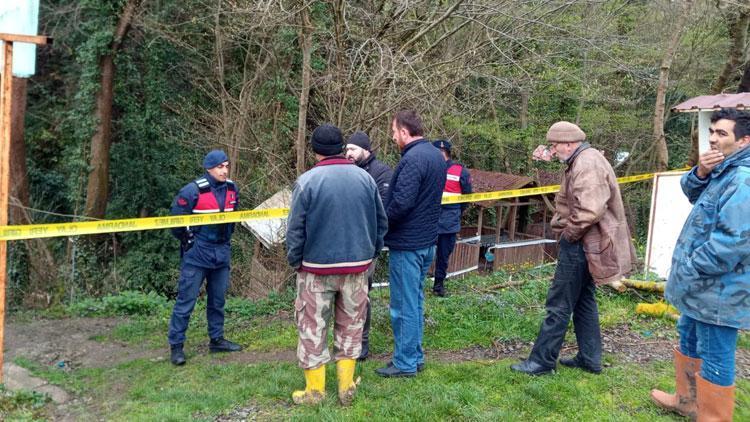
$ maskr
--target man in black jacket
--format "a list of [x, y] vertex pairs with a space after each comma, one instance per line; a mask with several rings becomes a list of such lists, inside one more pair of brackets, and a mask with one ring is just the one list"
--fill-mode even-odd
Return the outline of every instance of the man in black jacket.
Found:
[[[358, 166], [363, 169], [375, 180], [381, 199], [385, 201], [393, 171], [388, 165], [377, 159], [375, 153], [372, 151], [369, 136], [365, 133], [361, 131], [357, 131], [350, 137], [346, 146], [346, 158], [353, 162]], [[371, 304], [368, 300], [367, 309], [367, 314], [362, 333], [362, 349], [358, 360], [362, 361], [366, 360], [369, 354], [369, 334], [371, 323]], [[372, 287], [373, 279], [377, 258], [374, 259], [367, 272], [368, 292], [368, 297]]]
[[377, 159], [375, 154], [371, 148], [371, 143], [367, 134], [361, 131], [357, 131], [350, 137], [346, 146], [346, 158], [353, 162], [366, 171], [372, 176], [376, 183], [382, 200], [385, 201], [393, 171], [390, 166]]

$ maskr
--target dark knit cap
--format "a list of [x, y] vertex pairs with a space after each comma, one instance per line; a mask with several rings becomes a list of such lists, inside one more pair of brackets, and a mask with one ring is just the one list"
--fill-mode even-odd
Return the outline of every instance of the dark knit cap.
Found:
[[343, 136], [340, 130], [336, 127], [330, 124], [324, 124], [314, 130], [311, 137], [311, 143], [313, 151], [318, 154], [325, 156], [331, 156], [341, 154], [343, 150]]
[[227, 155], [221, 150], [211, 150], [205, 157], [203, 161], [203, 167], [206, 169], [210, 169], [215, 167], [225, 162], [229, 161]]
[[352, 144], [357, 146], [367, 151], [371, 151], [371, 145], [369, 137], [366, 133], [361, 131], [358, 131], [352, 134], [347, 143], [348, 144]]
[[452, 143], [446, 140], [438, 140], [432, 142], [432, 145], [439, 149], [445, 150], [447, 153], [451, 153]]

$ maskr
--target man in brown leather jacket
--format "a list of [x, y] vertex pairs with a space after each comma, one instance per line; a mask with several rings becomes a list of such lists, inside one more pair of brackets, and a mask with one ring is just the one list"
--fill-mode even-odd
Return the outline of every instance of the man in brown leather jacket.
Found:
[[531, 375], [550, 374], [555, 368], [571, 314], [578, 346], [578, 354], [571, 358], [560, 359], [560, 364], [600, 374], [602, 348], [597, 304], [595, 298], [595, 286], [605, 284], [617, 286], [624, 275], [630, 272], [635, 262], [635, 251], [632, 244], [619, 188], [614, 171], [602, 154], [587, 143], [585, 133], [575, 124], [563, 121], [552, 124], [546, 135], [552, 147], [548, 150], [541, 146], [534, 153], [534, 159], [548, 160], [555, 156], [568, 165], [555, 201], [555, 212], [551, 224], [553, 229], [560, 237], [557, 269], [547, 297], [546, 308], [547, 313], [529, 358], [511, 366], [511, 369]]

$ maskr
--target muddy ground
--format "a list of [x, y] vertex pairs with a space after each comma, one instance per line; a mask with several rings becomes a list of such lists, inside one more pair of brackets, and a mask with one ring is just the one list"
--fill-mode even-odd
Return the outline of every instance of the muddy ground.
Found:
[[[110, 334], [114, 328], [126, 320], [115, 318], [70, 318], [72, 319], [40, 320], [28, 322], [16, 322], [12, 320], [6, 325], [5, 342], [5, 361], [10, 362], [19, 357], [47, 366], [55, 365], [68, 370], [95, 367], [108, 367], [137, 359], [168, 359], [167, 349], [151, 349], [144, 345], [135, 345], [114, 341], [96, 341], [97, 338], [111, 338]], [[676, 340], [672, 338], [661, 338], [650, 333], [642, 333], [632, 330], [626, 324], [603, 330], [604, 352], [616, 355], [617, 362], [630, 363], [642, 363], [670, 360]], [[448, 362], [483, 361], [510, 358], [525, 358], [532, 342], [496, 341], [489, 347], [473, 347], [457, 351], [443, 351], [427, 352], [428, 361]], [[217, 361], [224, 362], [256, 363], [267, 362], [295, 362], [296, 356], [294, 349], [270, 352], [245, 351], [221, 356]], [[75, 397], [72, 404], [52, 405], [52, 417], [57, 420], [76, 420], [76, 415], [66, 413], [68, 409], [86, 407], [87, 398]], [[750, 351], [740, 349], [737, 353], [737, 377], [750, 378]], [[575, 344], [565, 344], [562, 355], [575, 353]], [[388, 361], [390, 354], [374, 355], [372, 359]], [[220, 420], [229, 420], [224, 415]]]

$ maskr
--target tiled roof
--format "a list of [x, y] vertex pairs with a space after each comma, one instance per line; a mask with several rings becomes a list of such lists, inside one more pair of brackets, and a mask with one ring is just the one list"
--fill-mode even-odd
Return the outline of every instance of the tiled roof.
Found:
[[732, 107], [742, 109], [750, 109], [750, 93], [740, 93], [738, 94], [724, 94], [700, 96], [690, 99], [672, 108], [673, 111], [682, 112], [688, 112], [702, 110], [709, 110], [727, 107]]
[[497, 172], [493, 172], [474, 169], [469, 169], [472, 180], [473, 191], [476, 193], [515, 189], [535, 186], [534, 180], [530, 177]]

